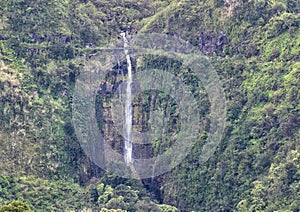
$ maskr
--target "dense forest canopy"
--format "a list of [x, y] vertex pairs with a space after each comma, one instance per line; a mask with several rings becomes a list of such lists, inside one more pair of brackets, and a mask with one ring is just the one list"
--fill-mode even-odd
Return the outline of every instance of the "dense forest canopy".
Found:
[[[206, 0], [202, 1], [172, 0], [34, 0], [1, 0], [0, 5], [0, 185], [0, 211], [210, 211], [300, 211], [300, 107], [300, 3], [296, 0]], [[91, 57], [118, 39], [123, 30], [132, 38], [139, 33], [158, 33], [183, 39], [200, 51], [207, 57], [218, 74], [226, 96], [227, 111], [225, 131], [215, 153], [203, 164], [198, 158], [208, 133], [210, 103], [203, 85], [194, 83], [195, 79], [182, 64], [164, 57], [133, 58], [135, 67], [143, 69], [165, 69], [178, 76], [194, 91], [199, 102], [203, 130], [188, 156], [177, 166], [169, 172], [153, 179], [134, 180], [118, 177], [98, 167], [84, 153], [76, 136], [72, 120], [73, 91], [77, 80]], [[153, 144], [151, 154], [155, 155], [169, 148], [179, 125], [176, 104], [173, 100], [159, 93], [147, 93], [134, 102], [137, 112], [149, 106], [145, 99], [156, 99], [152, 107], [161, 112], [168, 106], [173, 110], [172, 121], [165, 137], [157, 138]], [[98, 97], [97, 118], [105, 117], [105, 105], [111, 101], [110, 92]], [[116, 149], [121, 150], [123, 145], [112, 129], [107, 135]], [[107, 76], [107, 82], [116, 84], [120, 81], [114, 69], [111, 76]], [[149, 127], [140, 120], [135, 121], [141, 129]], [[126, 60], [120, 69], [126, 70]], [[141, 113], [146, 116], [149, 111], [145, 110]]]

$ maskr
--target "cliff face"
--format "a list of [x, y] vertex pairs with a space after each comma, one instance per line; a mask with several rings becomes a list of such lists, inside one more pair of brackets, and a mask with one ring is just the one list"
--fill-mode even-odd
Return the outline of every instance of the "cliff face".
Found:
[[211, 55], [214, 53], [218, 54], [219, 55], [223, 53], [224, 47], [224, 46], [229, 44], [229, 40], [227, 36], [223, 33], [218, 33], [220, 34], [214, 35], [203, 31], [200, 33], [200, 37], [198, 43], [199, 43], [198, 45], [202, 53], [206, 55]]
[[[295, 0], [267, 1], [221, 1], [217, 0], [201, 1], [137, 1], [133, 0], [115, 1], [98, 0], [80, 1], [44, 1], [32, 2], [20, 0], [2, 0], [0, 4], [0, 151], [0, 205], [15, 199], [22, 199], [39, 210], [53, 210], [99, 208], [131, 210], [177, 210], [169, 206], [156, 204], [151, 198], [156, 198], [159, 202], [174, 205], [184, 211], [255, 211], [259, 210], [272, 211], [286, 210], [299, 211], [299, 130], [299, 99], [300, 11], [299, 2]], [[196, 84], [190, 71], [176, 61], [172, 61], [165, 57], [149, 57], [145, 55], [134, 59], [134, 71], [152, 69], [166, 70], [182, 79], [194, 92], [198, 100], [203, 130], [191, 152], [179, 165], [168, 173], [153, 179], [143, 180], [144, 188], [141, 183], [112, 176], [99, 168], [85, 155], [75, 135], [72, 117], [73, 92], [76, 81], [90, 59], [103, 47], [114, 41], [124, 29], [133, 37], [137, 32], [155, 32], [181, 38], [199, 49], [209, 60], [217, 72], [224, 87], [227, 103], [226, 131], [214, 155], [204, 164], [200, 163], [199, 155], [206, 140], [210, 121], [210, 103], [202, 84]], [[141, 145], [150, 141], [139, 133], [134, 137], [140, 144], [134, 144], [134, 158], [148, 158], [166, 151], [174, 142], [181, 124], [178, 106], [172, 97], [155, 91], [137, 94], [133, 100], [133, 127], [136, 132], [152, 132], [157, 136], [151, 144]], [[99, 85], [95, 106], [98, 126], [112, 148], [123, 154], [123, 142], [121, 124], [111, 111], [113, 102], [118, 96], [118, 90], [127, 74], [125, 60], [108, 72], [105, 82]], [[159, 134], [159, 129], [151, 129], [151, 112], [156, 111], [158, 118], [163, 117], [167, 110], [172, 110], [169, 122], [158, 119], [156, 123], [165, 123], [167, 131]], [[64, 204], [57, 207], [57, 199]], [[40, 203], [38, 198], [45, 194]], [[79, 198], [82, 203], [77, 204]]]

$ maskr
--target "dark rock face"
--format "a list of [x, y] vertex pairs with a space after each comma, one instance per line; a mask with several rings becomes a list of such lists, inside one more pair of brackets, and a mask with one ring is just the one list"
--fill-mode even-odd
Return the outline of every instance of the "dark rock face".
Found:
[[209, 33], [202, 31], [199, 38], [199, 42], [198, 44], [200, 48], [204, 55], [210, 55], [214, 53], [221, 54], [223, 50], [223, 46], [229, 44], [229, 40], [225, 33], [220, 33], [217, 35], [212, 34], [214, 33]]
[[[137, 159], [150, 158], [159, 151], [163, 151], [174, 142], [170, 139], [167, 139], [176, 133], [179, 128], [177, 105], [171, 97], [162, 95], [163, 93], [156, 91], [141, 92], [138, 84], [133, 83], [132, 86], [133, 100], [132, 98], [133, 114], [133, 157]], [[126, 83], [127, 67], [123, 65], [106, 73], [106, 81], [99, 85], [99, 90], [97, 91], [96, 106], [96, 115], [99, 128], [106, 142], [110, 145], [112, 149], [120, 154], [124, 153], [123, 123], [123, 114], [124, 95], [126, 91]], [[156, 121], [163, 122], [164, 131], [159, 127], [152, 126], [151, 121]], [[153, 115], [155, 111], [160, 111], [160, 118]], [[158, 142], [159, 140], [160, 145], [153, 145], [154, 141]], [[168, 108], [171, 108], [173, 112], [170, 114]], [[135, 67], [135, 63], [133, 63], [133, 67]]]

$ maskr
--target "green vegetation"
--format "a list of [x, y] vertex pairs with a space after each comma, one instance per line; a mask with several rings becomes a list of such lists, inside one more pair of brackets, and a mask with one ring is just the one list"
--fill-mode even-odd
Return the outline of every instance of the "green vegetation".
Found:
[[[97, 211], [102, 210], [106, 210], [111, 211], [119, 209], [123, 211], [177, 211], [176, 208], [171, 206], [160, 204], [151, 200], [150, 195], [140, 182], [136, 181], [125, 181], [108, 175], [98, 180], [93, 179], [85, 188], [81, 187], [77, 184], [70, 181], [65, 181], [61, 180], [51, 181], [45, 180], [31, 176], [27, 177], [15, 178], [12, 176], [8, 177], [4, 176], [0, 176], [0, 189], [1, 193], [0, 198], [0, 203], [5, 206], [0, 207], [0, 211], [31, 211], [32, 208], [35, 211], [68, 211], [91, 210]], [[19, 199], [16, 201], [13, 199]]]
[[29, 206], [27, 204], [20, 201], [13, 201], [7, 205], [2, 206], [0, 209], [1, 212], [30, 212], [33, 210], [30, 210]]
[[[189, 1], [185, 0], [111, 0], [73, 0], [49, 1], [1, 0], [0, 5], [0, 206], [0, 211], [136, 211], [174, 211], [178, 210], [186, 211], [300, 211], [300, 117], [300, 80], [300, 6], [298, 0], [224, 0]], [[133, 35], [137, 32], [157, 32], [180, 37], [202, 50], [209, 58], [223, 82], [228, 108], [226, 132], [215, 154], [205, 163], [201, 165], [199, 155], [206, 136], [203, 132], [192, 151], [182, 163], [169, 173], [155, 178], [153, 182], [128, 180], [111, 176], [96, 167], [82, 151], [75, 135], [71, 115], [72, 93], [77, 77], [85, 66], [85, 61], [101, 47], [106, 46], [119, 35], [120, 31], [128, 31]], [[194, 84], [194, 78], [178, 64], [163, 58], [145, 58], [143, 68], [164, 68], [164, 63], [172, 64], [170, 70], [182, 78], [198, 96], [203, 117], [209, 113], [209, 104], [201, 86]], [[167, 148], [170, 141], [169, 136], [164, 144], [159, 137], [155, 142], [154, 154]], [[164, 95], [158, 97], [159, 110], [171, 103], [176, 115], [176, 106]], [[170, 127], [170, 133], [176, 136], [176, 125]], [[147, 127], [140, 121], [141, 129]]]

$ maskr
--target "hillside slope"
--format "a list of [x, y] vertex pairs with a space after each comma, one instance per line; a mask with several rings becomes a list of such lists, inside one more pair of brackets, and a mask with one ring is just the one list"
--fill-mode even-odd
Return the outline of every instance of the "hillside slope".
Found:
[[[139, 1], [135, 0], [113, 1], [100, 0], [50, 1], [40, 0], [33, 2], [22, 0], [1, 0], [0, 5], [0, 89], [1, 93], [0, 112], [0, 205], [18, 199], [27, 203], [31, 208], [39, 211], [96, 209], [100, 210], [117, 209], [131, 211], [174, 211], [178, 209], [182, 211], [300, 211], [300, 181], [300, 111], [300, 6], [297, 0], [253, 0], [249, 1], [233, 0], [220, 1], [216, 0], [195, 1], [177, 0], [160, 0]], [[72, 120], [72, 97], [76, 79], [84, 68], [86, 59], [117, 38], [121, 31], [126, 31], [133, 36], [138, 32], [167, 34], [186, 40], [207, 56], [217, 72], [224, 86], [227, 103], [226, 131], [216, 153], [203, 165], [199, 157], [205, 136], [201, 137], [185, 160], [173, 170], [150, 181], [132, 181], [112, 176], [99, 168], [85, 155], [75, 135]], [[149, 68], [159, 68], [169, 61], [159, 57], [148, 60]], [[160, 151], [168, 146], [158, 141], [153, 152]], [[207, 114], [207, 102], [203, 97], [203, 114]]]

